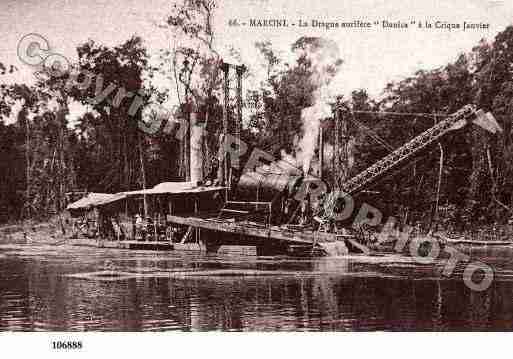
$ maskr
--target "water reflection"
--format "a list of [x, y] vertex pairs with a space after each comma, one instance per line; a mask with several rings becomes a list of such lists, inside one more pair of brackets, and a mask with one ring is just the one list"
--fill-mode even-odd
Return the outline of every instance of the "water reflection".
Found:
[[[511, 266], [503, 257], [497, 264], [496, 280], [485, 292], [471, 292], [458, 277], [441, 278], [439, 265], [414, 266], [409, 258], [393, 257], [359, 257], [295, 260], [283, 258], [264, 258], [223, 255], [216, 256], [179, 253], [155, 253], [68, 247], [40, 248], [14, 245], [0, 247], [0, 278], [1, 282], [0, 309], [0, 330], [23, 331], [51, 330], [84, 331], [135, 331], [160, 330], [205, 331], [211, 330], [262, 331], [305, 330], [309, 331], [384, 330], [510, 330], [513, 322]], [[134, 274], [128, 279], [100, 280], [67, 276], [71, 274], [93, 272], [106, 269]], [[177, 271], [217, 271], [223, 275], [173, 277]], [[259, 271], [273, 271], [274, 275], [259, 275]]]

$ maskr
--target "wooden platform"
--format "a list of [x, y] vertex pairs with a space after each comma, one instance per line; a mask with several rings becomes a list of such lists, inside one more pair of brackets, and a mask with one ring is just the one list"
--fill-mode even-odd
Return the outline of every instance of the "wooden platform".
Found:
[[482, 240], [460, 239], [454, 239], [444, 238], [446, 244], [455, 245], [462, 244], [460, 245], [482, 246], [511, 246], [513, 245], [513, 241], [507, 241], [497, 240], [499, 241], [492, 240], [488, 241], [486, 240]]
[[329, 233], [310, 230], [306, 230], [299, 228], [288, 228], [285, 226], [274, 226], [266, 227], [265, 225], [247, 221], [235, 221], [227, 219], [219, 219], [215, 217], [187, 216], [180, 216], [168, 215], [167, 220], [172, 223], [201, 228], [214, 231], [258, 238], [263, 240], [284, 242], [292, 244], [303, 244], [324, 243], [340, 241], [344, 241], [347, 239], [355, 240], [353, 236], [338, 235], [334, 233]]
[[101, 248], [131, 249], [132, 250], [173, 250], [173, 246], [171, 243], [162, 241], [135, 241], [131, 240], [127, 241], [111, 241], [98, 239], [81, 238], [77, 239], [72, 239], [67, 242], [72, 245], [81, 246], [85, 246]]
[[172, 223], [202, 228], [214, 231], [223, 232], [271, 240], [277, 240], [302, 244], [312, 244], [315, 240], [319, 243], [324, 242], [332, 242], [337, 240], [336, 235], [332, 233], [327, 233], [308, 230], [297, 230], [274, 226], [268, 227], [253, 222], [243, 221], [231, 221], [226, 219], [191, 217], [187, 217], [168, 215], [167, 220]]

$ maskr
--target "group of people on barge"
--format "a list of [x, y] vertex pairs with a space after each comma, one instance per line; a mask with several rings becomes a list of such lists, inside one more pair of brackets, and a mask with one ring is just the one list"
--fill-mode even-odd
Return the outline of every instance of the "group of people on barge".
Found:
[[118, 216], [112, 216], [104, 214], [98, 214], [94, 219], [87, 216], [77, 219], [74, 226], [75, 236], [83, 236], [91, 238], [101, 238], [109, 240], [163, 241], [175, 241], [178, 237], [181, 231], [177, 228], [171, 226], [164, 221], [137, 213], [131, 219], [130, 225], [124, 225]]

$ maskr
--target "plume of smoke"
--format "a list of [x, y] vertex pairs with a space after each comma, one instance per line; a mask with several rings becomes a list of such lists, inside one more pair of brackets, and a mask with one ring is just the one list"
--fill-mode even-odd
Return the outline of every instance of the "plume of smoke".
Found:
[[315, 88], [312, 94], [313, 105], [303, 109], [301, 114], [302, 126], [302, 137], [298, 144], [297, 158], [302, 167], [305, 174], [309, 172], [314, 154], [317, 147], [321, 120], [325, 118], [331, 117], [331, 108], [329, 104], [331, 97], [330, 84], [332, 80], [336, 75], [342, 62], [340, 59], [340, 52], [337, 44], [333, 41], [320, 38], [308, 38], [307, 43], [298, 50], [300, 56], [304, 56], [311, 64], [311, 74], [309, 79]]
[[320, 129], [320, 120], [331, 116], [331, 108], [327, 103], [316, 100], [316, 102], [313, 106], [303, 109], [301, 116], [303, 127], [303, 135], [299, 143], [298, 160], [302, 165], [303, 171], [306, 175], [310, 169], [312, 160], [314, 156]]

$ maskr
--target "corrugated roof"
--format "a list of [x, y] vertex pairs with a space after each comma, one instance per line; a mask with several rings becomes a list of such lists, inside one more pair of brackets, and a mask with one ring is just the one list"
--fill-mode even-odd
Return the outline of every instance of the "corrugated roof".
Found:
[[68, 210], [86, 210], [105, 205], [132, 196], [148, 194], [146, 195], [157, 194], [187, 194], [200, 193], [223, 190], [226, 187], [218, 186], [199, 187], [193, 185], [192, 182], [163, 182], [150, 189], [116, 193], [115, 194], [101, 193], [91, 193], [79, 200], [70, 204], [65, 208]]
[[126, 197], [123, 193], [112, 194], [104, 193], [90, 193], [84, 197], [79, 200], [72, 203], [67, 206], [66, 209], [71, 210], [85, 210], [89, 209], [115, 201], [120, 199]]
[[150, 194], [177, 194], [196, 193], [200, 193], [213, 191], [217, 191], [225, 189], [225, 187], [219, 186], [196, 186], [191, 182], [164, 182], [157, 185], [150, 189], [125, 192], [125, 194], [129, 196], [133, 195]]

